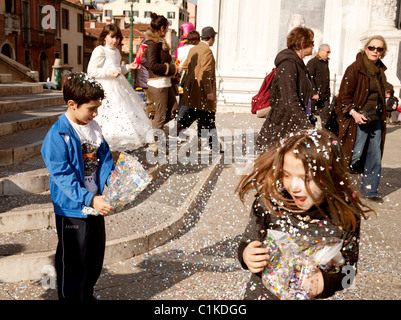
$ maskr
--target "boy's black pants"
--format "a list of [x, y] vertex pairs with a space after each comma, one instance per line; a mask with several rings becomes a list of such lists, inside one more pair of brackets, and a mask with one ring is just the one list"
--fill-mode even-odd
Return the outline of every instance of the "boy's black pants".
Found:
[[104, 218], [103, 216], [88, 216], [88, 218], [73, 218], [56, 215], [56, 225], [58, 237], [58, 244], [55, 259], [55, 263], [57, 276], [58, 294], [60, 300], [86, 300], [93, 299], [93, 290], [102, 270], [106, 240]]

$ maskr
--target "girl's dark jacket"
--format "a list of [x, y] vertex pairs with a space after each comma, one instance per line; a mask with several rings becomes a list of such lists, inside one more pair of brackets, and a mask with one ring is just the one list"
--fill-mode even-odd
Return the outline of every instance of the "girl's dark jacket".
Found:
[[277, 69], [273, 79], [270, 95], [271, 110], [266, 119], [260, 131], [257, 141], [259, 148], [264, 151], [272, 147], [289, 133], [300, 129], [313, 127], [305, 112], [307, 106], [312, 94], [312, 87], [311, 80], [306, 67], [302, 59], [291, 49], [285, 49], [278, 54], [275, 60], [275, 64]]
[[[280, 216], [270, 211], [265, 205], [263, 196], [258, 196], [253, 203], [248, 224], [244, 232], [238, 248], [238, 259], [244, 269], [248, 269], [243, 260], [243, 254], [244, 250], [249, 243], [253, 241], [258, 241], [263, 242], [266, 238], [267, 230], [269, 229], [281, 231], [299, 237], [307, 236], [312, 239], [320, 239], [324, 238], [335, 237], [343, 240], [342, 254], [346, 264], [350, 264], [354, 269], [356, 275], [356, 270], [359, 252], [359, 222], [355, 232], [347, 232], [341, 229], [331, 220], [322, 216], [322, 215], [316, 207], [312, 207], [307, 213], [312, 220], [309, 222], [305, 222], [297, 218], [296, 214], [290, 213], [283, 211]], [[261, 278], [262, 273], [252, 274], [249, 282], [247, 286], [244, 298], [249, 300], [264, 299], [278, 299], [275, 295], [270, 292], [264, 285]], [[341, 273], [342, 269], [339, 273], [329, 273], [322, 271], [324, 282], [323, 292], [315, 298], [326, 298], [332, 296], [335, 292], [343, 289], [343, 279], [347, 273]], [[326, 216], [330, 217], [327, 206], [320, 207]], [[318, 219], [318, 222], [312, 221]]]
[[[359, 52], [356, 57], [356, 61], [347, 68], [344, 74], [339, 91], [338, 100], [334, 110], [337, 116], [337, 119], [339, 131], [338, 137], [342, 144], [342, 151], [348, 163], [350, 162], [356, 137], [357, 127], [358, 125], [349, 113], [352, 108], [359, 112], [363, 108], [368, 98], [370, 85], [370, 82], [362, 56], [363, 53]], [[386, 107], [384, 102], [383, 104], [383, 111], [381, 120], [383, 129], [382, 132], [382, 141], [381, 145], [382, 155], [383, 155], [386, 132]], [[383, 70], [387, 69], [380, 59], [376, 65]], [[385, 96], [385, 92], [383, 91], [380, 96]], [[361, 164], [365, 162], [362, 158]]]

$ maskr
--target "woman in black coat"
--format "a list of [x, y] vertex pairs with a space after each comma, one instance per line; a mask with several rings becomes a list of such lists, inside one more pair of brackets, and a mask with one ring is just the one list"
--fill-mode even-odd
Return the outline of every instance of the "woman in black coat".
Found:
[[272, 84], [270, 94], [271, 110], [261, 129], [256, 143], [263, 152], [272, 147], [281, 139], [285, 137], [291, 132], [305, 128], [314, 127], [309, 119], [310, 111], [310, 101], [312, 93], [312, 87], [311, 80], [306, 67], [302, 59], [312, 54], [314, 33], [311, 29], [304, 27], [297, 27], [292, 30], [287, 37], [287, 48], [280, 52], [275, 59], [276, 71]]

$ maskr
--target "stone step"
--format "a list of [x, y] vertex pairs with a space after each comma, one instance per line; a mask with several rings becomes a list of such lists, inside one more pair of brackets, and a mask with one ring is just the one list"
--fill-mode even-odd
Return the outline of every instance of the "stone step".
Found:
[[51, 126], [52, 125], [47, 125], [47, 126], [20, 132], [0, 138], [0, 166], [6, 166], [15, 164], [22, 161], [26, 160], [35, 156], [40, 155], [40, 150], [44, 139]]
[[36, 109], [48, 107], [50, 106], [65, 105], [62, 92], [61, 91], [44, 89], [43, 92], [33, 94], [29, 92], [24, 92], [16, 95], [0, 96], [0, 114], [5, 114], [5, 113]]
[[43, 91], [43, 85], [39, 83], [21, 82], [14, 82], [12, 83], [0, 83], [0, 97], [3, 97], [17, 95], [36, 94], [44, 92]]
[[[186, 220], [192, 218], [196, 205], [201, 205], [205, 188], [209, 188], [209, 182], [216, 174], [220, 166], [222, 157], [218, 161], [207, 164], [190, 165], [166, 165], [148, 187], [135, 199], [134, 203], [126, 206], [123, 211], [106, 216], [106, 229], [107, 239], [104, 263], [108, 264], [123, 260], [149, 251], [174, 237], [185, 225]], [[25, 202], [36, 201], [36, 203], [24, 204], [20, 207], [18, 201], [14, 202], [17, 207], [0, 214], [0, 216], [5, 214], [14, 215], [16, 220], [24, 221], [20, 218], [35, 220], [40, 212], [47, 213], [48, 220], [42, 222], [43, 226], [35, 230], [9, 232], [0, 234], [0, 270], [2, 270], [1, 281], [6, 282], [14, 282], [22, 280], [34, 280], [42, 277], [44, 268], [52, 267], [57, 240], [57, 236], [54, 226], [54, 216], [52, 217], [49, 195], [46, 193], [35, 195], [36, 200], [32, 197]], [[42, 217], [47, 215], [42, 213]]]
[[[35, 144], [30, 140], [30, 148], [25, 149], [29, 153], [27, 157], [24, 156], [24, 145], [20, 146], [14, 144], [13, 141], [16, 140], [16, 134], [0, 138], [0, 195], [11, 196], [22, 194], [34, 194], [44, 192], [49, 190], [49, 175], [40, 153], [41, 144], [48, 130], [49, 126], [27, 131], [18, 135], [23, 136], [28, 135], [29, 138], [36, 136], [40, 143]], [[133, 152], [138, 158], [147, 170], [152, 170], [152, 165], [147, 163], [146, 158], [146, 149], [140, 148]], [[14, 161], [14, 157], [25, 158], [20, 161]], [[9, 164], [1, 165], [2, 161]]]
[[12, 81], [12, 75], [10, 74], [0, 74], [0, 84], [9, 83], [13, 82]]
[[[26, 160], [5, 166], [0, 166], [0, 196], [6, 196], [27, 195], [41, 193], [49, 190], [49, 174], [41, 155], [36, 155]], [[148, 164], [146, 160], [146, 151], [143, 147], [134, 151], [135, 156], [137, 156], [139, 160], [143, 165], [146, 170], [157, 170], [158, 165], [154, 166], [152, 164]], [[112, 155], [117, 159], [118, 157], [118, 152]]]
[[[45, 166], [41, 156], [38, 156], [8, 168], [8, 170], [0, 170], [0, 190], [3, 190], [0, 194], [0, 233], [13, 232], [17, 232], [27, 230], [33, 230], [47, 227], [52, 220], [53, 210], [51, 199], [49, 192], [49, 173]], [[157, 179], [160, 173], [166, 167], [167, 163], [151, 165], [147, 163], [145, 150], [136, 151], [135, 154], [147, 172], [152, 175], [153, 179]]]
[[59, 116], [66, 111], [66, 105], [60, 105], [58, 106], [52, 106], [39, 109], [34, 109], [7, 113], [2, 115], [0, 119], [0, 136], [4, 136], [9, 135], [23, 131], [32, 129], [41, 128], [39, 127], [50, 125], [56, 122]]
[[12, 165], [0, 167], [0, 196], [6, 195], [7, 196], [13, 196], [22, 194], [25, 195], [41, 193], [49, 190], [49, 174], [47, 169], [44, 164], [42, 156], [38, 155], [27, 160]]

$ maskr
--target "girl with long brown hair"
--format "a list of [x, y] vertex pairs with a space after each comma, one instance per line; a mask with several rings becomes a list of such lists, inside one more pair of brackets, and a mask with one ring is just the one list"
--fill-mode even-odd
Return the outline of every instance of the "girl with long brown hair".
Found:
[[360, 220], [367, 217], [366, 213], [375, 211], [363, 204], [355, 190], [342, 155], [339, 143], [333, 134], [325, 130], [308, 129], [290, 134], [273, 148], [259, 156], [255, 162], [253, 172], [241, 178], [236, 190], [243, 202], [249, 192], [256, 191], [256, 198], [253, 203], [249, 222], [239, 246], [239, 260], [244, 268], [251, 271], [252, 275], [245, 294], [245, 299], [276, 299], [280, 297], [262, 282], [262, 273], [272, 260], [272, 253], [263, 245], [270, 230], [282, 232], [294, 239], [308, 239], [316, 243], [330, 237], [342, 241], [341, 255], [344, 259], [335, 272], [326, 270], [320, 266], [307, 276], [296, 274], [302, 287], [308, 294], [308, 298], [325, 298], [344, 288], [346, 274], [342, 273], [344, 267], [351, 268], [355, 273], [358, 257]]

